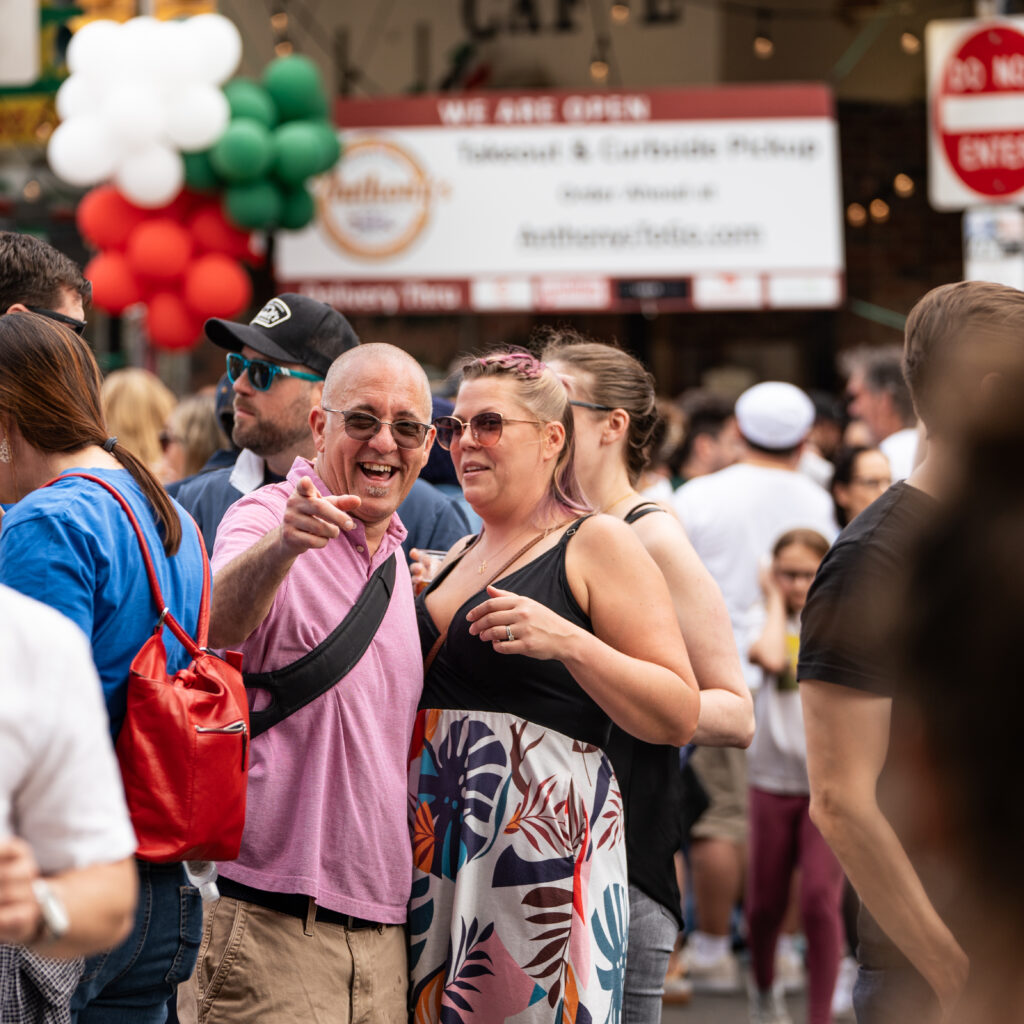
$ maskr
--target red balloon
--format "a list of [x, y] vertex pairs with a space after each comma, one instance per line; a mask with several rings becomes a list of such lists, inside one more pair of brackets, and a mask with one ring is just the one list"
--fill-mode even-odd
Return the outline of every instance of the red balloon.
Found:
[[185, 227], [169, 218], [158, 218], [144, 222], [135, 228], [128, 240], [128, 259], [134, 271], [139, 275], [164, 280], [171, 280], [182, 277], [192, 256], [192, 239]]
[[180, 295], [172, 292], [160, 292], [151, 297], [148, 303], [146, 318], [146, 329], [152, 343], [157, 347], [169, 350], [178, 350], [190, 348], [198, 341], [202, 333], [202, 320], [189, 311]]
[[91, 282], [93, 302], [96, 306], [112, 314], [120, 314], [129, 307], [143, 300], [143, 292], [124, 254], [116, 251], [109, 251], [98, 254], [84, 267], [84, 276]]
[[203, 197], [196, 193], [184, 189], [168, 203], [160, 207], [150, 209], [148, 212], [153, 216], [170, 219], [183, 224], [197, 206], [208, 201], [207, 197]]
[[220, 253], [241, 258], [248, 253], [250, 234], [238, 228], [227, 220], [219, 203], [209, 203], [201, 207], [190, 216], [189, 228], [197, 249], [202, 252]]
[[201, 257], [192, 263], [185, 274], [184, 291], [185, 301], [191, 311], [204, 319], [209, 317], [232, 318], [247, 308], [252, 296], [252, 286], [249, 276], [241, 265], [229, 256], [213, 253]]
[[122, 196], [113, 185], [103, 185], [89, 191], [79, 203], [76, 212], [76, 223], [81, 234], [89, 243], [100, 249], [124, 249], [133, 230], [147, 218], [147, 212], [135, 206]]

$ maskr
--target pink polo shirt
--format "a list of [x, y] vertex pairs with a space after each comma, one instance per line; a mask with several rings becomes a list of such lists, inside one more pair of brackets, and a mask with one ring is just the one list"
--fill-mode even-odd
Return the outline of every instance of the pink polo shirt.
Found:
[[[325, 908], [387, 923], [405, 922], [412, 874], [411, 851], [407, 822], [407, 757], [415, 711], [422, 691], [423, 673], [410, 576], [400, 549], [395, 586], [387, 613], [371, 645], [353, 670], [334, 688], [254, 740], [251, 748], [246, 821], [239, 859], [220, 865], [225, 877], [262, 890], [309, 895]], [[407, 533], [396, 514], [372, 559], [367, 552], [363, 524], [298, 557], [278, 590], [268, 617], [241, 647], [246, 672], [268, 671], [290, 664], [319, 644], [345, 616], [373, 571], [398, 548]], [[330, 493], [307, 459], [296, 459], [284, 483], [265, 486], [242, 498], [228, 510], [218, 529], [212, 562], [215, 574], [281, 522], [287, 499], [302, 476], [309, 476], [322, 494]]]

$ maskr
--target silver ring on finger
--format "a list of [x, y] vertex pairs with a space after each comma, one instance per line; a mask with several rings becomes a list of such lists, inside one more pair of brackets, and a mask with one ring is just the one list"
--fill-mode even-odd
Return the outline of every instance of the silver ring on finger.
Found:
[[513, 633], [510, 625], [505, 625], [506, 634], [506, 638], [507, 642], [511, 642], [515, 640], [515, 637]]

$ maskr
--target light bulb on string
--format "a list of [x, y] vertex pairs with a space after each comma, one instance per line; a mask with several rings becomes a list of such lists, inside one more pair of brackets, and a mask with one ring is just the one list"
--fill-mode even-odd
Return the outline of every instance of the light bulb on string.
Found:
[[900, 38], [900, 46], [904, 53], [908, 55], [917, 55], [921, 49], [921, 41], [919, 36], [908, 29], [902, 32]]
[[874, 198], [869, 205], [869, 210], [871, 218], [875, 223], [884, 223], [888, 221], [890, 216], [890, 206], [886, 201], [880, 198]]
[[863, 227], [867, 221], [867, 212], [862, 204], [854, 202], [849, 204], [846, 211], [847, 220], [851, 227], [858, 228]]
[[774, 43], [770, 31], [770, 12], [762, 8], [757, 11], [753, 49], [755, 56], [760, 59], [770, 59], [774, 53]]
[[608, 39], [603, 36], [598, 36], [595, 41], [595, 45], [589, 68], [590, 76], [595, 82], [602, 83], [607, 80], [609, 73], [609, 65], [607, 55]]
[[288, 24], [288, 13], [282, 10], [278, 10], [271, 14], [270, 19], [271, 26], [276, 32], [281, 33], [287, 30]]
[[293, 53], [294, 48], [292, 43], [287, 40], [282, 40], [275, 44], [274, 51], [276, 56], [280, 57], [287, 56]]
[[913, 196], [916, 187], [915, 183], [911, 177], [904, 173], [898, 173], [893, 180], [893, 188], [896, 194], [902, 198], [908, 198]]
[[629, 20], [630, 14], [630, 8], [628, 0], [614, 0], [610, 8], [610, 14], [612, 21], [618, 24], [623, 24]]

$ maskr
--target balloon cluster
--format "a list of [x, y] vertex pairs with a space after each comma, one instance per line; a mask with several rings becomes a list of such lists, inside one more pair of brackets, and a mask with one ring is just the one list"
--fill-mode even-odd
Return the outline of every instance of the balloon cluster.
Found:
[[183, 192], [169, 205], [148, 210], [128, 202], [113, 184], [92, 189], [78, 205], [76, 216], [79, 231], [86, 240], [101, 251], [85, 266], [84, 275], [92, 283], [94, 304], [116, 315], [139, 303], [146, 303], [146, 331], [154, 345], [167, 349], [188, 348], [201, 334], [203, 321], [208, 317], [232, 318], [244, 310], [251, 300], [251, 280], [238, 259], [252, 259], [248, 234], [226, 221], [218, 202]]
[[342, 152], [336, 131], [327, 118], [328, 102], [319, 70], [308, 57], [293, 55], [274, 59], [264, 71], [261, 84], [240, 77], [223, 88], [230, 108], [230, 122], [211, 149], [185, 154], [185, 180], [189, 188], [202, 192], [223, 191], [225, 213], [234, 224], [251, 229], [298, 229], [307, 225], [314, 216], [314, 202], [305, 180], [334, 166]]
[[53, 133], [48, 146], [49, 165], [60, 178], [75, 186], [91, 186], [112, 177], [123, 196], [140, 207], [157, 208], [170, 202], [183, 187], [185, 172], [183, 155], [205, 149], [221, 137], [230, 121], [230, 107], [220, 87], [235, 71], [241, 58], [242, 40], [233, 22], [220, 14], [205, 14], [179, 21], [162, 21], [149, 17], [135, 17], [122, 24], [108, 20], [91, 21], [76, 32], [68, 45], [67, 62], [71, 74], [57, 92], [56, 107], [62, 121]]

